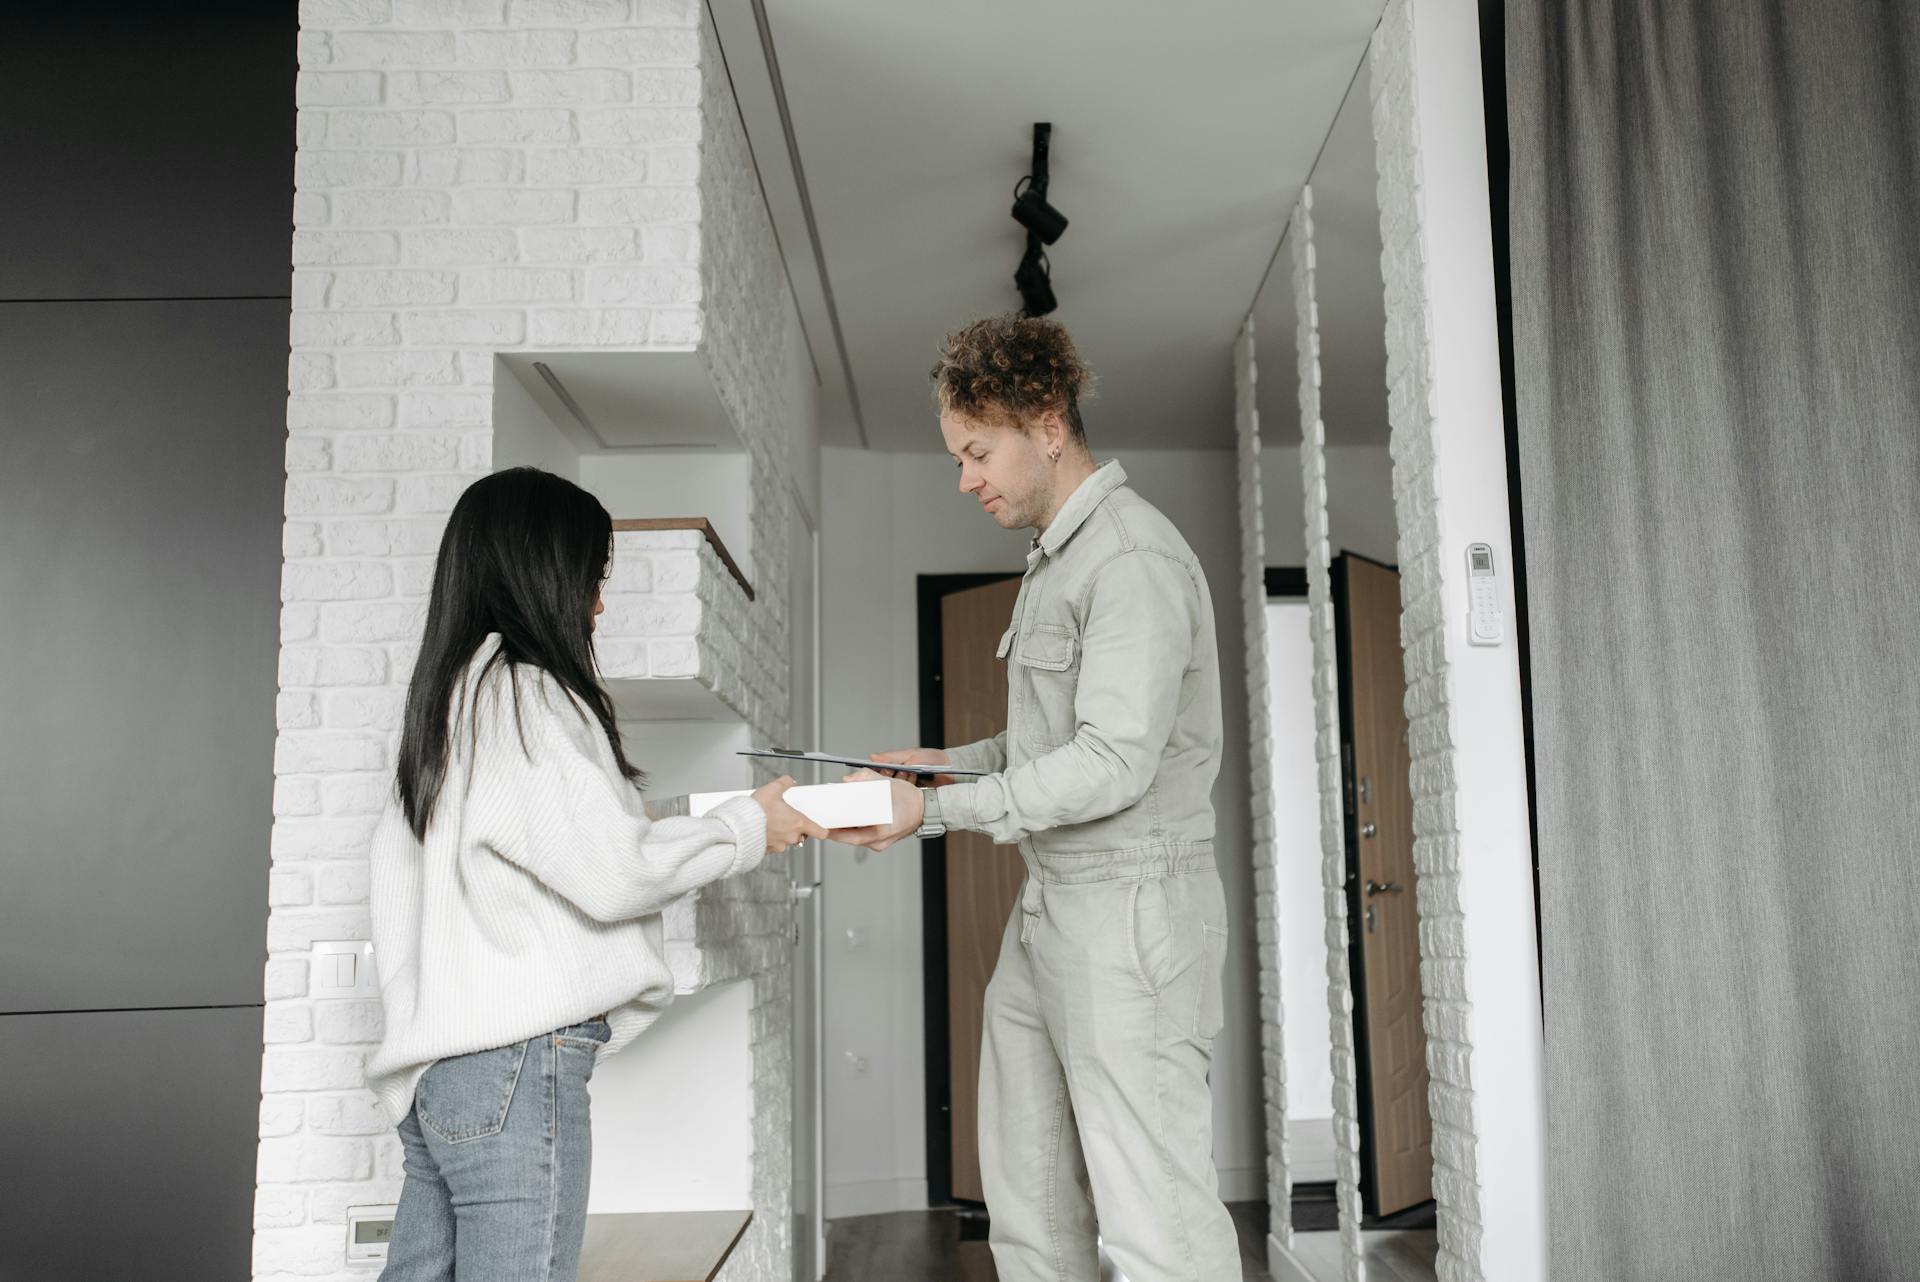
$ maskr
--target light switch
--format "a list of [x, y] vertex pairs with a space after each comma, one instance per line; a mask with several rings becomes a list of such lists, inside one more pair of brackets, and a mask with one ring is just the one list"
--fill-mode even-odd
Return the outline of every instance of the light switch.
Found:
[[367, 1000], [379, 997], [371, 943], [366, 941], [316, 941], [311, 946], [311, 963], [309, 969], [309, 996], [314, 999], [333, 1000]]

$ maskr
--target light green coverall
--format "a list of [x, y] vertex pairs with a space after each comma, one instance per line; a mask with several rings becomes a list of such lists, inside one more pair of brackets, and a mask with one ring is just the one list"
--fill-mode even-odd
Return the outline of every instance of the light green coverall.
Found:
[[1220, 761], [1222, 715], [1213, 612], [1204, 574], [1183, 537], [1162, 514], [1127, 487], [1119, 464], [1109, 461], [1077, 489], [1032, 549], [1012, 621], [997, 651], [1009, 664], [1008, 731], [950, 752], [953, 766], [992, 773], [927, 793], [928, 819], [1018, 845], [1029, 873], [986, 994], [980, 1085], [980, 1151], [995, 1262], [1001, 1282], [1098, 1282], [1096, 1232], [1130, 1282], [1239, 1282], [1236, 1230], [1218, 1196], [1211, 1144], [1210, 1056], [1223, 1019], [1221, 989], [1227, 930], [1222, 886], [1214, 863], [1212, 789]]

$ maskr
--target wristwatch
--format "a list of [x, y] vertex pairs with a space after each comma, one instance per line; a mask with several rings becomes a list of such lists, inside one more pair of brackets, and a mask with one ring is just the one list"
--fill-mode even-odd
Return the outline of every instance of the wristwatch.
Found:
[[924, 840], [944, 836], [947, 829], [942, 817], [939, 799], [939, 789], [935, 788], [923, 789], [923, 820], [913, 835], [917, 839]]

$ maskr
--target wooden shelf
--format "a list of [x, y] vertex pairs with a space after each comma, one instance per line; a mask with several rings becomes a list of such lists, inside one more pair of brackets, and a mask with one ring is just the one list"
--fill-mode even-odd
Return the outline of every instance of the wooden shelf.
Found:
[[750, 600], [755, 600], [754, 589], [723, 543], [709, 520], [703, 517], [666, 517], [668, 518], [624, 519], [612, 521], [614, 532], [645, 532], [675, 530], [693, 530], [701, 533]]
[[589, 1215], [578, 1276], [579, 1282], [713, 1282], [751, 1223], [751, 1211], [741, 1211], [666, 1212]]

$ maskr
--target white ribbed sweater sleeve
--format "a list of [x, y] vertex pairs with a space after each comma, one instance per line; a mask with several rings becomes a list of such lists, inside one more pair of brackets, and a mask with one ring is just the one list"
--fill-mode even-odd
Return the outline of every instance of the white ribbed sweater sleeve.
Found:
[[705, 817], [648, 818], [638, 789], [618, 775], [601, 727], [550, 676], [525, 670], [520, 674], [517, 726], [510, 680], [488, 680], [477, 698], [472, 740], [454, 746], [472, 753], [465, 813], [471, 839], [521, 867], [596, 921], [615, 922], [658, 912], [672, 900], [711, 882], [748, 871], [760, 864], [766, 851], [765, 814], [752, 798], [735, 798]]

